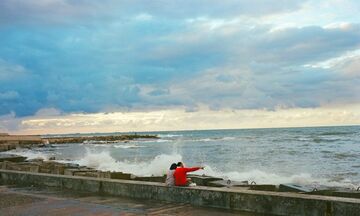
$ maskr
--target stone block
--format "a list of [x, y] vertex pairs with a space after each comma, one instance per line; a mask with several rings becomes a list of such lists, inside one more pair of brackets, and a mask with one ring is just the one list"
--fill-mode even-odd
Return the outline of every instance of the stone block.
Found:
[[129, 180], [135, 177], [132, 174], [119, 172], [111, 172], [110, 176], [112, 180], [113, 179], [120, 179]]
[[28, 166], [30, 167], [29, 171], [31, 172], [38, 173], [39, 171], [39, 167], [41, 166], [33, 164]]
[[52, 173], [52, 169], [46, 167], [40, 166], [39, 168], [39, 172], [42, 173], [46, 173], [51, 174]]
[[64, 175], [74, 176], [73, 175], [75, 174], [73, 173], [79, 170], [77, 169], [70, 169], [66, 168], [64, 171]]
[[268, 184], [265, 184], [261, 185], [249, 185], [250, 190], [268, 191], [277, 191], [277, 187], [274, 185]]
[[99, 177], [99, 173], [95, 171], [76, 171], [75, 173], [74, 171], [74, 176], [78, 176], [89, 177], [97, 178]]
[[99, 178], [111, 178], [111, 172], [104, 172], [100, 171], [98, 172], [99, 174]]
[[65, 167], [64, 165], [60, 164], [55, 164], [53, 167], [52, 175], [53, 174], [64, 175]]
[[134, 175], [133, 180], [140, 181], [156, 182], [165, 182], [166, 177], [164, 176], [159, 176], [143, 177], [135, 177]]

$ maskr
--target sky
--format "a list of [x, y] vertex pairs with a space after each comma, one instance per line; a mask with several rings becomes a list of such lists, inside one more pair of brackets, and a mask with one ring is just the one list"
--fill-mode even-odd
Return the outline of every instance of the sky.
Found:
[[350, 125], [360, 125], [360, 1], [354, 0], [207, 0], [152, 0], [0, 0], [0, 132], [19, 134], [33, 134], [93, 132], [177, 130], [208, 129]]

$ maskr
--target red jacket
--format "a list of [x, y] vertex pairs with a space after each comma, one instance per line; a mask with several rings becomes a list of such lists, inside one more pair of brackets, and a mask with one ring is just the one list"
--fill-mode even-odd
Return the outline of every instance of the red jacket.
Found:
[[187, 172], [192, 172], [200, 169], [200, 167], [184, 168], [186, 167], [177, 167], [174, 173], [175, 183], [176, 186], [183, 186], [187, 185], [187, 178], [186, 176]]

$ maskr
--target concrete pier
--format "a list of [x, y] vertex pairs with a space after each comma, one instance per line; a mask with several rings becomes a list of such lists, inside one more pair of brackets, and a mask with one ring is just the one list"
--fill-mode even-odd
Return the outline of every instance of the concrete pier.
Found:
[[257, 191], [238, 189], [220, 188], [200, 187], [167, 187], [162, 183], [143, 182], [128, 180], [118, 180], [95, 178], [35, 173], [5, 170], [0, 170], [0, 184], [12, 184], [28, 186], [45, 186], [52, 187], [103, 194], [125, 196], [125, 197], [146, 199], [180, 203], [187, 203], [195, 206], [208, 207], [212, 207], [224, 209], [278, 215], [340, 215], [357, 215], [360, 210], [360, 199], [345, 198], [321, 196], [290, 193], [284, 193], [264, 191]]
[[168, 216], [232, 216], [262, 216], [257, 214], [235, 211], [227, 211], [222, 209], [195, 207], [189, 204], [162, 202], [154, 200], [133, 199], [127, 197], [103, 195], [86, 192], [69, 191], [69, 190], [44, 187], [43, 188], [10, 186], [0, 186], [0, 216], [32, 216], [47, 215], [52, 216], [56, 215], [77, 216], [113, 216], [117, 215], [126, 216], [149, 215], [157, 216], [161, 215]]

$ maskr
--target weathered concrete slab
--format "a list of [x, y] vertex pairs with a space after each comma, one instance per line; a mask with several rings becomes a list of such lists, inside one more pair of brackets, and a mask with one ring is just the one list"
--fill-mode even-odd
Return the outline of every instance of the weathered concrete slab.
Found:
[[21, 156], [17, 155], [9, 154], [0, 154], [0, 162], [6, 161], [15, 162], [22, 162], [26, 160], [26, 157]]
[[142, 177], [137, 177], [137, 176], [133, 178], [133, 180], [140, 181], [156, 182], [161, 182], [161, 183], [165, 182], [166, 176], [158, 176]]
[[56, 190], [49, 188], [36, 188], [0, 187], [0, 216], [15, 216], [62, 215], [86, 216], [91, 215], [153, 215], [210, 216], [254, 216], [254, 214], [236, 211], [226, 211], [221, 209], [193, 207], [188, 204], [161, 202], [153, 200], [130, 199], [131, 198], [100, 195], [92, 193], [81, 193], [72, 191], [60, 190]]
[[210, 186], [209, 183], [211, 182], [224, 180], [221, 178], [220, 178], [208, 176], [192, 175], [191, 174], [187, 176], [192, 179], [190, 180], [198, 185], [203, 186]]
[[115, 172], [111, 172], [110, 174], [110, 178], [113, 179], [120, 179], [129, 180], [135, 178], [135, 176], [129, 173]]
[[360, 199], [360, 191], [358, 190], [353, 189], [335, 188], [330, 188], [326, 190], [317, 190], [306, 193], [306, 194], [319, 195], [331, 196], [342, 197], [356, 198]]
[[280, 184], [279, 187], [279, 191], [282, 192], [310, 192], [314, 189], [312, 188], [300, 185], [294, 184], [288, 183], [290, 184]]
[[268, 214], [285, 215], [357, 215], [360, 210], [360, 199], [344, 198], [321, 196], [301, 194], [245, 190], [239, 190], [227, 188], [191, 187], [168, 187], [161, 183], [142, 182], [138, 181], [105, 179], [70, 176], [20, 172], [18, 171], [0, 170], [0, 183], [5, 184], [30, 185], [39, 186], [47, 186], [73, 190], [74, 191], [88, 191], [104, 194], [124, 196], [128, 197], [182, 203], [188, 203], [195, 206], [212, 207]]
[[276, 186], [277, 185], [267, 184], [262, 184], [256, 185], [256, 184], [254, 185], [250, 184], [249, 187], [250, 190], [254, 190], [267, 191], [276, 191], [278, 190]]
[[247, 187], [249, 186], [248, 181], [239, 181], [223, 180], [214, 180], [216, 181], [211, 181], [207, 183], [207, 186], [216, 187]]

